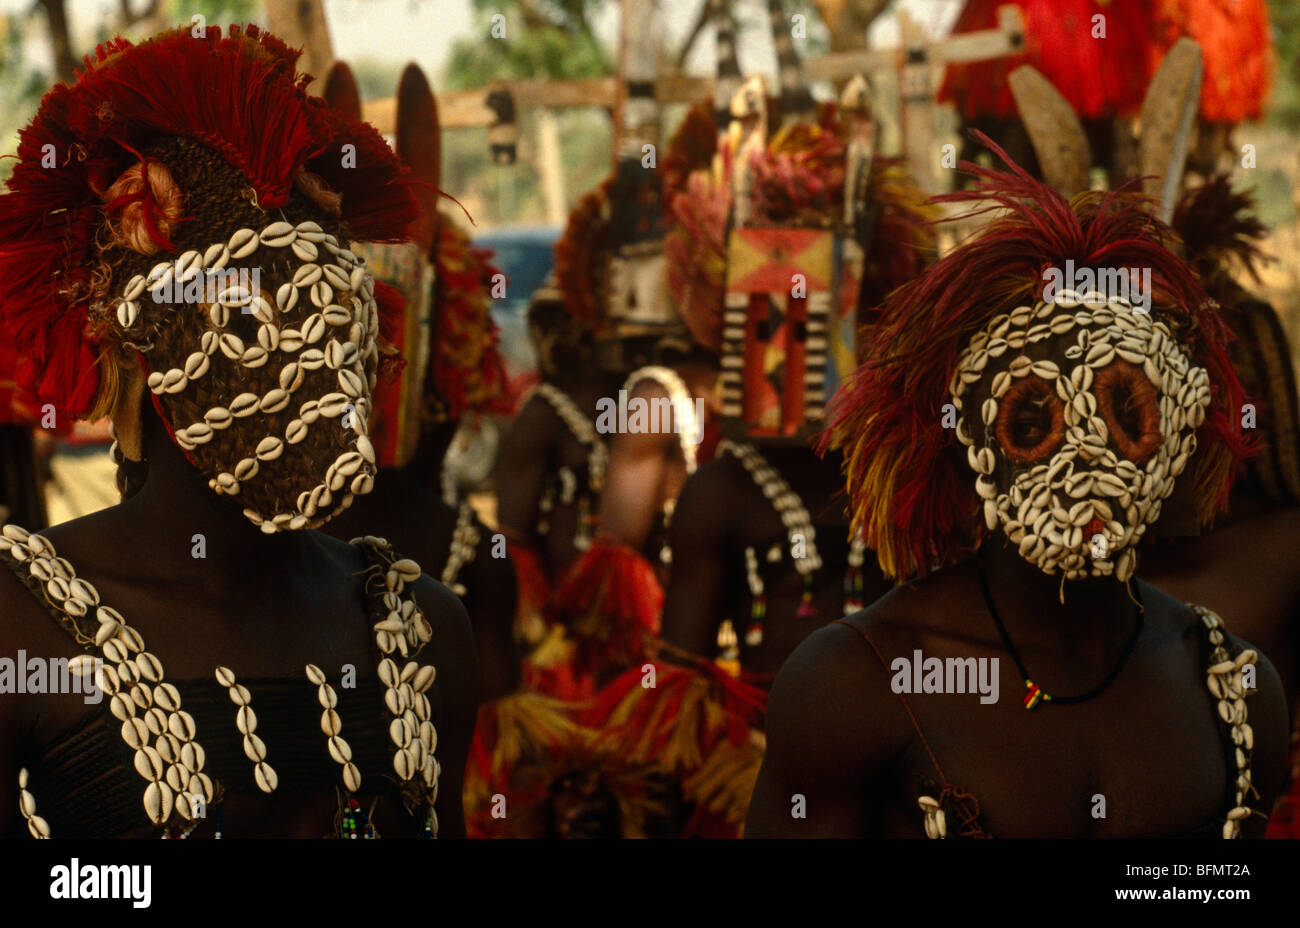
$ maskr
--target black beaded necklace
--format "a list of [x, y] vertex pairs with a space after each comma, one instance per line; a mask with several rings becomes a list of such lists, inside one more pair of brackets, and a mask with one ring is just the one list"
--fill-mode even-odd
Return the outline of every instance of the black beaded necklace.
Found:
[[1113, 683], [1134, 651], [1143, 627], [1143, 607], [1139, 590], [1134, 584], [1134, 595], [1138, 610], [1136, 621], [1132, 632], [1115, 666], [1099, 684], [1085, 693], [1074, 696], [1051, 696], [1037, 684], [1033, 682], [999, 615], [993, 601], [984, 566], [979, 566], [979, 578], [986, 606], [997, 628], [1004, 646], [1012, 658], [1026, 686], [1027, 692], [1024, 698], [1024, 707], [1030, 711], [1045, 702], [1066, 704], [1081, 703], [1097, 697]]

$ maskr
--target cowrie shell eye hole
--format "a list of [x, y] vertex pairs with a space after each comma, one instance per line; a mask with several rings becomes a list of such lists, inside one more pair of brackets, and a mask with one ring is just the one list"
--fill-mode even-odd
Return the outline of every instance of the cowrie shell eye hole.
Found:
[[1155, 388], [1141, 368], [1127, 361], [1116, 360], [1096, 372], [1092, 393], [1096, 396], [1098, 413], [1109, 432], [1109, 436], [1124, 457], [1135, 464], [1142, 464], [1149, 460], [1166, 441], [1162, 431], [1159, 399]]
[[1053, 386], [1041, 377], [1031, 373], [1012, 384], [999, 402], [993, 432], [1003, 453], [1015, 464], [1029, 464], [1043, 461], [1060, 447], [1065, 435], [1065, 407]]

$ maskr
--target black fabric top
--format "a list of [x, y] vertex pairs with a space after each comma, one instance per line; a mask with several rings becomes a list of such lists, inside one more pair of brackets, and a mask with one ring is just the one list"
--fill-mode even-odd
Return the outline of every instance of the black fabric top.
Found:
[[[28, 744], [23, 751], [38, 812], [49, 823], [52, 837], [158, 837], [159, 829], [149, 821], [142, 804], [146, 782], [134, 769], [134, 752], [120, 736], [121, 723], [109, 712], [107, 697], [74, 726], [49, 744]], [[275, 794], [332, 796], [336, 787], [342, 789], [341, 766], [331, 757], [320, 724], [322, 708], [317, 700], [317, 687], [303, 676], [291, 680], [242, 678], [237, 681], [248, 688], [257, 718], [256, 734], [266, 743], [267, 761], [279, 777]], [[344, 738], [363, 777], [357, 799], [368, 809], [372, 796], [394, 809], [402, 808], [396, 788], [383, 686], [376, 676], [358, 676], [354, 690], [334, 685]], [[237, 708], [214, 678], [193, 681], [170, 680], [181, 693], [184, 709], [195, 718], [195, 741], [207, 752], [203, 772], [230, 795], [261, 796], [234, 720]], [[442, 717], [436, 686], [427, 692], [435, 728]], [[321, 821], [322, 837], [330, 831], [331, 821]], [[418, 824], [412, 816], [412, 835]]]

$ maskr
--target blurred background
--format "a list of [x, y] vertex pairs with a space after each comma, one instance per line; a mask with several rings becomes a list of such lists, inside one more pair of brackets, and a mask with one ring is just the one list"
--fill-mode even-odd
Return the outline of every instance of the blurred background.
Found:
[[[511, 376], [522, 393], [535, 363], [524, 322], [528, 297], [550, 269], [552, 245], [576, 201], [606, 178], [611, 166], [613, 125], [606, 105], [583, 105], [580, 83], [617, 75], [620, 39], [620, 0], [0, 0], [0, 156], [0, 182], [8, 176], [19, 129], [31, 119], [43, 93], [56, 81], [71, 80], [83, 56], [116, 34], [137, 40], [202, 16], [209, 26], [252, 21], [305, 48], [302, 70], [323, 76], [332, 60], [347, 61], [360, 84], [367, 117], [386, 133], [392, 129], [391, 95], [407, 62], [420, 64], [438, 95], [443, 124], [442, 185], [471, 215], [475, 240], [494, 251], [508, 281], [506, 296], [493, 303]], [[1295, 345], [1300, 309], [1300, 197], [1300, 3], [1290, 0], [1253, 0], [1267, 15], [1263, 36], [1232, 36], [1232, 17], [1252, 0], [1132, 0], [1159, 12], [1205, 44], [1207, 82], [1219, 81], [1234, 110], [1219, 156], [1253, 145], [1254, 166], [1229, 163], [1235, 185], [1254, 190], [1269, 233], [1264, 250], [1273, 257], [1257, 290], [1279, 310]], [[943, 44], [956, 34], [996, 25], [994, 9], [1006, 0], [786, 0], [783, 10], [801, 28], [796, 46], [803, 60], [858, 54], [875, 62], [870, 71], [882, 154], [906, 153], [900, 122], [898, 49], [906, 36], [936, 50], [928, 77], [934, 95], [927, 116], [930, 150], [962, 145], [962, 130], [986, 117], [969, 86], [998, 79], [971, 65], [965, 95], [944, 85]], [[37, 429], [29, 452], [35, 483], [7, 464], [0, 483], [4, 517], [33, 527], [74, 517], [116, 502], [105, 425], [80, 424], [72, 428]], [[703, 0], [661, 0], [664, 34], [636, 39], [655, 42], [661, 74], [708, 78], [715, 70], [715, 47]], [[1019, 0], [1027, 48], [1049, 43], [1054, 61], [1070, 63], [1069, 40], [1059, 41], [1062, 11], [1089, 8], [1120, 13], [1121, 0]], [[766, 0], [731, 0], [741, 70], [775, 76], [776, 66]], [[487, 480], [500, 422], [456, 444], [462, 481], [470, 490]], [[512, 164], [493, 160], [490, 139], [512, 107], [517, 140]], [[1252, 83], [1233, 73], [1233, 42], [1244, 42], [1268, 73]], [[689, 104], [679, 101], [665, 108], [664, 140], [683, 117]], [[951, 181], [954, 172], [934, 170], [922, 181], [936, 192]], [[491, 90], [516, 88], [505, 110], [492, 110]], [[833, 100], [837, 88], [828, 80], [812, 80], [814, 97]], [[569, 91], [549, 101], [539, 81], [566, 81]], [[8, 419], [42, 426], [39, 410], [16, 410]], [[1111, 31], [1134, 28], [1116, 14]]]

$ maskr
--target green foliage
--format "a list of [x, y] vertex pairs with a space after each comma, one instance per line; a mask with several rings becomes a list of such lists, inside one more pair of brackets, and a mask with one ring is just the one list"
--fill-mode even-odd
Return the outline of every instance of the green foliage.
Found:
[[[46, 41], [43, 20], [39, 17], [10, 14], [0, 18], [0, 152], [11, 153], [16, 150], [18, 142], [17, 131], [28, 122], [35, 113], [42, 95], [50, 85], [52, 76], [33, 65], [25, 56], [25, 45], [30, 41]], [[0, 181], [7, 180], [12, 171], [13, 159], [0, 159]]]
[[[448, 90], [483, 88], [494, 80], [549, 79], [561, 80], [599, 77], [615, 72], [615, 55], [601, 45], [590, 24], [615, 0], [474, 0], [475, 35], [455, 42], [439, 87]], [[443, 186], [463, 202], [481, 229], [499, 225], [544, 224], [547, 220], [545, 197], [537, 164], [538, 115], [527, 109], [519, 113], [518, 163], [508, 167], [490, 163], [486, 129], [468, 129], [443, 132]], [[557, 110], [566, 209], [607, 175], [610, 164], [611, 129], [608, 116], [601, 110]]]
[[1268, 6], [1277, 59], [1274, 85], [1268, 115], [1269, 122], [1278, 125], [1300, 130], [1300, 5], [1293, 0], [1269, 0]]
[[591, 29], [588, 16], [609, 0], [519, 0], [513, 3], [503, 3], [496, 0], [474, 0], [476, 37], [456, 40], [446, 68], [448, 89], [468, 89], [482, 86], [495, 79], [513, 80], [535, 78], [568, 79], [601, 76], [612, 72], [613, 64]]
[[[538, 163], [538, 117], [535, 111], [525, 109], [520, 116], [518, 162], [507, 167], [490, 162], [486, 128], [450, 130], [443, 133], [443, 188], [458, 198], [473, 217], [480, 230], [499, 226], [548, 224], [546, 206]], [[608, 116], [600, 109], [564, 109], [556, 112], [567, 211], [579, 197], [594, 188], [608, 175], [611, 163], [612, 132]]]

